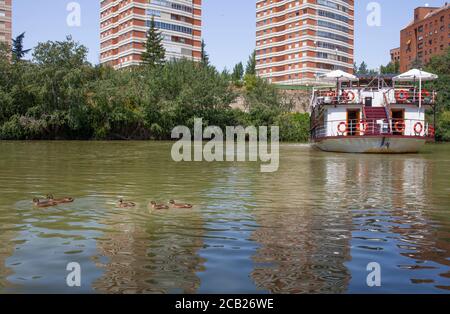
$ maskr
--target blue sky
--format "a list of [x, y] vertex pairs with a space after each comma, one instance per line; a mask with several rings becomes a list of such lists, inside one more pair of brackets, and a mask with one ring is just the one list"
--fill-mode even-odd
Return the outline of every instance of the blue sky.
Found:
[[[99, 40], [99, 0], [76, 0], [81, 6], [81, 27], [68, 27], [66, 21], [67, 16], [66, 5], [74, 0], [13, 0], [13, 32], [14, 36], [26, 31], [25, 47], [33, 47], [39, 42], [49, 40], [62, 40], [68, 34], [89, 48], [89, 62], [98, 63]], [[255, 0], [203, 0], [203, 30], [208, 52], [212, 63], [220, 69], [225, 67], [230, 68], [239, 61], [245, 62], [255, 46]], [[372, 69], [389, 62], [389, 50], [399, 45], [399, 31], [411, 21], [414, 7], [428, 5], [433, 6], [442, 6], [446, 0], [380, 0], [376, 1], [381, 5], [381, 27], [368, 27], [366, 20], [369, 13], [366, 9], [371, 0], [356, 0], [355, 35], [355, 58], [358, 63], [365, 60]]]

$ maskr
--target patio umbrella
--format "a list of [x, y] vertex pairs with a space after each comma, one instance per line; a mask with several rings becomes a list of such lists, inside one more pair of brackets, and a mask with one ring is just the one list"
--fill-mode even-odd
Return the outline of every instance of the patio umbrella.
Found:
[[346, 82], [359, 81], [359, 79], [355, 76], [341, 70], [335, 70], [320, 76], [319, 78], [322, 80], [327, 81], [332, 81], [337, 83], [337, 95], [339, 95], [339, 84], [342, 82]]
[[409, 82], [413, 81], [414, 83], [418, 78], [419, 82], [419, 108], [421, 107], [422, 103], [422, 82], [425, 81], [429, 81], [433, 80], [438, 79], [438, 76], [434, 74], [430, 73], [417, 69], [413, 69], [409, 71], [408, 71], [393, 78], [393, 81], [402, 82]]

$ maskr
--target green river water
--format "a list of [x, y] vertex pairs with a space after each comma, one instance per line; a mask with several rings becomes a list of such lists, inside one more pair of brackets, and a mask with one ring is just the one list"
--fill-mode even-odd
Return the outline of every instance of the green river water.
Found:
[[[196, 162], [175, 163], [170, 157], [171, 143], [145, 142], [0, 142], [0, 293], [255, 293], [419, 293], [448, 293], [450, 289], [450, 144], [427, 145], [419, 155], [360, 155], [327, 153], [314, 150], [308, 145], [282, 145], [280, 149], [280, 169], [274, 173], [261, 173], [259, 164], [248, 162]], [[44, 196], [48, 193], [76, 198], [74, 203], [45, 209], [32, 207], [31, 199]], [[149, 201], [166, 202], [171, 199], [194, 204], [194, 209], [148, 210]], [[81, 264], [82, 287], [72, 288], [66, 285], [67, 264], [72, 262]], [[369, 287], [366, 282], [368, 263], [380, 263], [382, 276], [381, 287]], [[118, 209], [115, 205], [119, 197], [136, 202], [138, 206], [132, 209]]]

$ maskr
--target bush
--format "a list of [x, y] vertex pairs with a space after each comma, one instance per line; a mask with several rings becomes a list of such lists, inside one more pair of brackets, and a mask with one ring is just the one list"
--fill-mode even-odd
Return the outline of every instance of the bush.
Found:
[[283, 113], [277, 117], [275, 124], [280, 127], [280, 140], [286, 142], [308, 142], [310, 135], [310, 119], [309, 114], [291, 113]]
[[450, 111], [443, 111], [439, 116], [437, 120], [436, 129], [436, 134], [437, 140], [442, 141], [450, 141]]

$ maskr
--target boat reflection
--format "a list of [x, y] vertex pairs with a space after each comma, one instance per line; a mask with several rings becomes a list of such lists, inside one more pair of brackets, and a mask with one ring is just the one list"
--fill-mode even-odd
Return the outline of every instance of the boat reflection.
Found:
[[[349, 208], [353, 219], [352, 223], [351, 260], [346, 264], [352, 276], [348, 292], [381, 292], [414, 293], [432, 291], [438, 292], [449, 287], [448, 276], [448, 258], [450, 250], [448, 228], [440, 231], [435, 226], [430, 208], [434, 205], [432, 186], [432, 179], [440, 176], [433, 170], [433, 164], [422, 155], [394, 156], [385, 156], [381, 159], [377, 156], [341, 156], [330, 157], [324, 166], [328, 169], [324, 191], [335, 189], [346, 191], [345, 195], [339, 195], [340, 206]], [[366, 280], [369, 273], [366, 268], [371, 261], [379, 263], [382, 270], [382, 286], [374, 289], [367, 286]]]
[[[258, 208], [254, 213], [257, 223], [261, 226], [254, 233], [252, 238], [261, 244], [254, 258], [256, 264], [252, 277], [259, 289], [266, 289], [273, 293], [340, 293], [345, 292], [351, 275], [343, 264], [350, 259], [349, 247], [351, 224], [351, 215], [347, 206], [343, 206], [338, 196], [340, 190], [339, 186], [331, 186], [327, 180], [328, 170], [326, 160], [312, 161], [314, 152], [307, 151], [300, 157], [304, 160], [311, 160], [310, 167], [296, 167], [282, 166], [277, 174], [263, 181], [266, 186], [258, 197], [267, 204], [267, 208]], [[322, 193], [327, 190], [331, 193]]]

